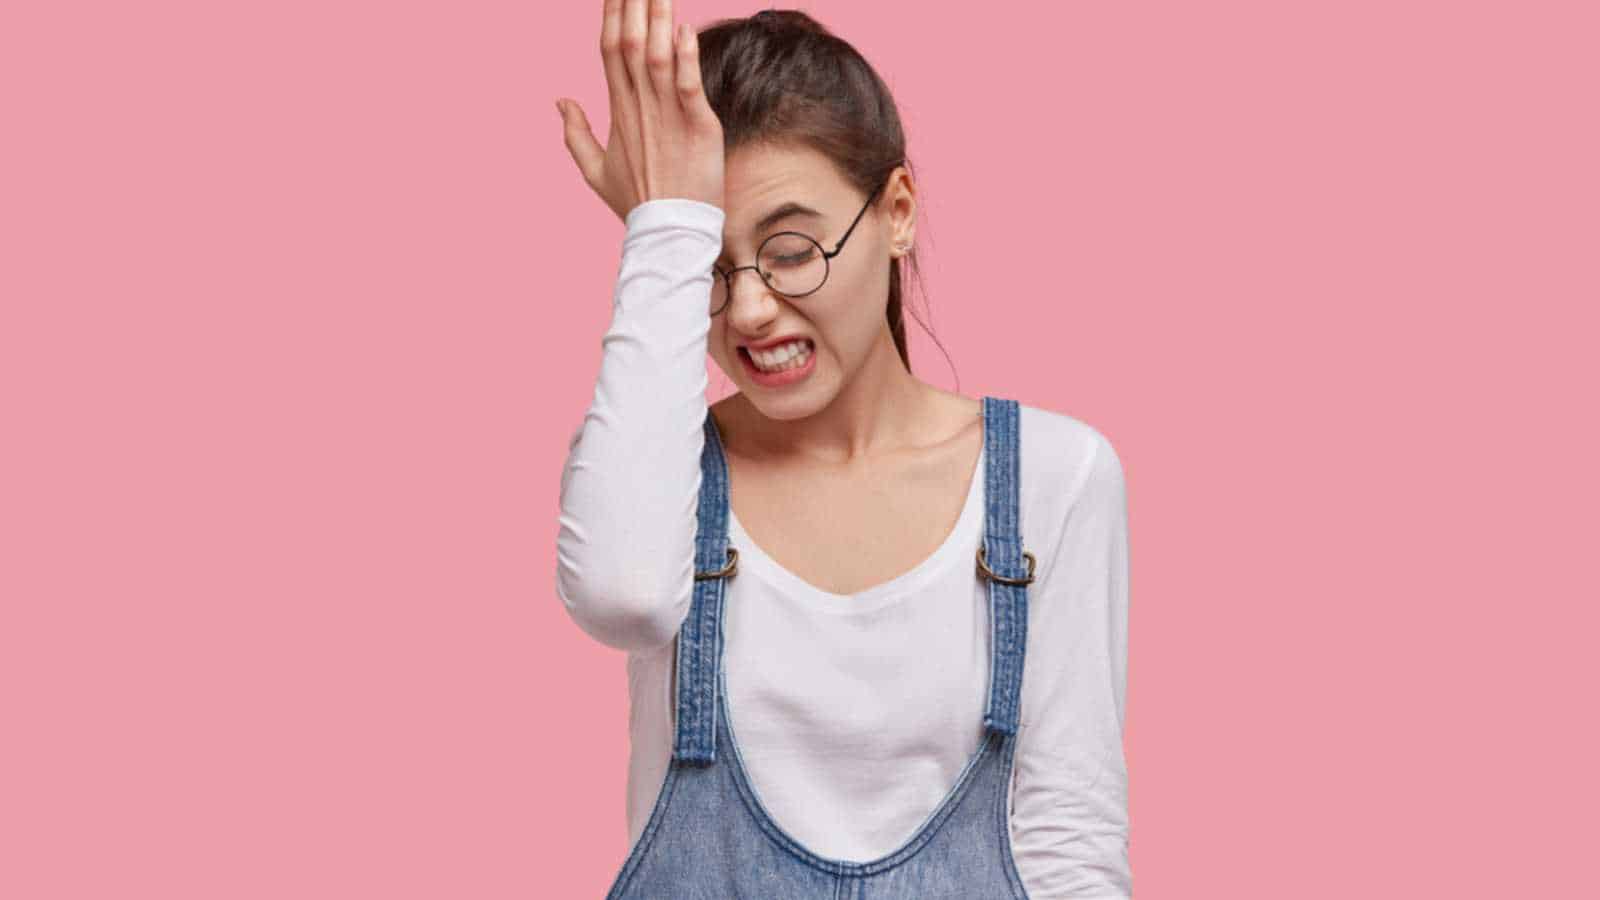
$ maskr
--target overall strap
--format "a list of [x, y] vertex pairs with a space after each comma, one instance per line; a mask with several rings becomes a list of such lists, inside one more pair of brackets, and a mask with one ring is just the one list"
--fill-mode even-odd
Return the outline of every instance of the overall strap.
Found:
[[723, 615], [726, 579], [737, 571], [737, 550], [728, 547], [728, 482], [726, 462], [716, 424], [708, 409], [704, 424], [705, 440], [700, 462], [702, 475], [698, 498], [694, 567], [694, 589], [689, 613], [681, 626], [677, 639], [676, 685], [676, 719], [673, 752], [674, 759], [708, 764], [714, 761], [718, 703], [719, 669], [722, 657]]
[[978, 575], [988, 581], [991, 630], [991, 669], [984, 725], [988, 730], [1010, 735], [1016, 732], [1019, 720], [1028, 615], [1026, 585], [1033, 581], [1034, 556], [1023, 549], [1019, 517], [1020, 445], [1020, 404], [1014, 400], [985, 396], [982, 401], [986, 463], [984, 477], [986, 512], [983, 543], [978, 552]]

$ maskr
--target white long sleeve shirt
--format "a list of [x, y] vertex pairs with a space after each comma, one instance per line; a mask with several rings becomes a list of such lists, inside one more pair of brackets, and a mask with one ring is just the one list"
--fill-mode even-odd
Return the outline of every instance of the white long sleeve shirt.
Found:
[[[958, 522], [939, 549], [907, 573], [848, 597], [823, 591], [781, 566], [752, 541], [730, 509], [729, 539], [740, 552], [740, 574], [726, 583], [724, 661], [732, 726], [754, 788], [779, 827], [820, 855], [858, 863], [900, 848], [948, 793], [980, 742], [989, 668], [988, 588], [974, 573], [985, 518], [981, 454]], [[622, 258], [593, 401], [572, 439], [561, 480], [556, 589], [573, 621], [596, 641], [627, 651], [631, 739], [626, 811], [630, 847], [639, 839], [665, 776], [673, 744], [672, 642], [690, 607], [704, 417], [710, 268], [720, 253], [724, 212], [716, 206], [680, 197], [643, 202], [627, 215]], [[1036, 581], [1028, 588], [1029, 615], [1020, 725], [1011, 789], [1010, 829], [1015, 863], [1032, 900], [1131, 897], [1126, 769], [1122, 744], [1127, 655], [1128, 545], [1125, 486], [1118, 456], [1105, 436], [1077, 418], [1021, 405], [1020, 523], [1025, 546], [1037, 559]]]

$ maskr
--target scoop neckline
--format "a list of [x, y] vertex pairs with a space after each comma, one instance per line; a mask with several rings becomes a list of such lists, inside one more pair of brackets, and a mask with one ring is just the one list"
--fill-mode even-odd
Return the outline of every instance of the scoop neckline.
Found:
[[934, 551], [905, 572], [852, 594], [833, 593], [814, 585], [779, 563], [751, 538], [738, 519], [730, 502], [727, 508], [729, 543], [739, 551], [739, 572], [754, 574], [780, 589], [803, 596], [807, 602], [824, 611], [841, 614], [861, 614], [880, 610], [907, 598], [963, 558], [966, 544], [976, 545], [976, 539], [981, 532], [984, 494], [983, 476], [987, 450], [986, 442], [980, 449], [970, 477], [968, 491], [958, 520]]

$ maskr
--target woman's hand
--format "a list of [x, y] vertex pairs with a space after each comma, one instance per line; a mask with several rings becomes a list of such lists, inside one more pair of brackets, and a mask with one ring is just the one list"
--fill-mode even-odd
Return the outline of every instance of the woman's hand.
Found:
[[599, 46], [609, 90], [610, 134], [603, 149], [594, 138], [586, 116], [575, 100], [556, 100], [563, 117], [565, 144], [587, 183], [622, 220], [633, 207], [648, 200], [681, 197], [722, 206], [724, 194], [724, 155], [722, 127], [705, 96], [699, 64], [698, 40], [691, 26], [674, 27], [671, 0], [603, 0], [603, 23]]

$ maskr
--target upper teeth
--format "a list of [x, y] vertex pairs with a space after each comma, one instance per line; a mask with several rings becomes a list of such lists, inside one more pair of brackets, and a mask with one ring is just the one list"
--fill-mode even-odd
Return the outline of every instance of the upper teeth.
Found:
[[772, 348], [761, 350], [749, 349], [750, 355], [760, 369], [773, 370], [788, 368], [794, 363], [803, 362], [810, 351], [809, 341], [805, 339], [797, 339]]

